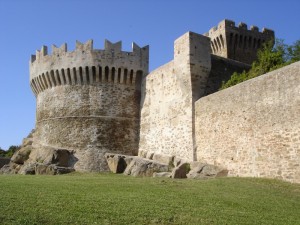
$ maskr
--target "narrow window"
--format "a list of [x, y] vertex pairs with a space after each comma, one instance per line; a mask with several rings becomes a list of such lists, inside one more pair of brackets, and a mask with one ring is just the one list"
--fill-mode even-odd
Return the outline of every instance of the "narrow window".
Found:
[[64, 69], [61, 69], [61, 72], [64, 85], [65, 84], [67, 83], [66, 80]]
[[112, 81], [114, 84], [115, 78], [115, 67], [113, 67], [112, 70]]
[[57, 85], [61, 85], [61, 80], [59, 75], [59, 71], [57, 69], [56, 71]]
[[222, 43], [222, 48], [224, 48], [224, 42], [223, 37], [224, 36], [220, 35], [221, 45]]
[[133, 82], [133, 70], [131, 70], [130, 73], [130, 79], [129, 83], [132, 84]]
[[135, 89], [139, 91], [141, 90], [142, 79], [143, 77], [143, 71], [139, 70], [136, 72], [135, 88]]
[[220, 37], [217, 37], [217, 41], [219, 49], [220, 51], [221, 49], [221, 44], [219, 38]]
[[211, 48], [213, 52], [214, 54], [215, 52], [215, 48], [213, 42], [211, 42]]
[[82, 67], [79, 67], [79, 71], [80, 83], [83, 84], [83, 80]]
[[74, 66], [73, 70], [73, 74], [74, 82], [76, 85], [78, 83], [77, 80], [77, 76], [76, 69]]
[[230, 33], [229, 44], [229, 46], [232, 46], [233, 38], [233, 33]]
[[243, 45], [243, 49], [246, 49], [247, 43], [247, 37], [245, 35]]
[[94, 65], [92, 68], [92, 72], [93, 82], [96, 82], [96, 68]]
[[120, 83], [121, 81], [121, 68], [118, 68], [118, 78], [117, 83]]
[[88, 85], [90, 83], [89, 72], [89, 68], [87, 65], [85, 68], [86, 75], [85, 73], [86, 77], [86, 80]]
[[248, 48], [251, 48], [252, 44], [252, 37], [249, 37], [248, 44]]
[[242, 48], [243, 40], [242, 34], [241, 36], [240, 34], [239, 43], [239, 48]]
[[42, 78], [46, 87], [47, 88], [48, 88], [48, 84], [45, 77], [45, 74], [43, 72], [42, 77]]
[[218, 48], [218, 47], [216, 39], [214, 39], [214, 44], [216, 48], [216, 51], [220, 50]]
[[50, 74], [51, 78], [54, 85], [55, 87], [56, 85], [56, 81], [54, 75], [54, 71], [52, 70], [51, 69]]
[[124, 71], [124, 84], [128, 83], [127, 82], [127, 76], [128, 70], [126, 68]]
[[102, 82], [102, 67], [99, 66], [98, 68], [99, 72], [99, 81]]
[[48, 72], [46, 72], [46, 78], [51, 88], [53, 85], [52, 83]]
[[71, 83], [71, 79], [70, 68], [67, 68], [67, 75], [69, 83], [70, 85]]
[[257, 48], [256, 47], [256, 38], [254, 38], [253, 41], [253, 49]]
[[109, 74], [109, 69], [107, 65], [105, 68], [105, 82], [108, 82]]

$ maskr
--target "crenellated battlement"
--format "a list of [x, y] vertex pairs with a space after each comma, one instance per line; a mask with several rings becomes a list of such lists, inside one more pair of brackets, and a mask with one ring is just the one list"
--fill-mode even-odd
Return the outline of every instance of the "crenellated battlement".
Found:
[[231, 20], [225, 19], [219, 23], [218, 26], [212, 27], [209, 31], [209, 32], [205, 34], [207, 36], [212, 35], [215, 31], [225, 29], [223, 28], [228, 28], [230, 29], [239, 31], [240, 30], [246, 30], [252, 32], [256, 32], [264, 34], [274, 34], [274, 31], [270, 29], [266, 28], [263, 27], [261, 31], [262, 32], [260, 32], [258, 27], [253, 25], [250, 26], [250, 29], [248, 29], [248, 25], [246, 23], [242, 22], [239, 23], [237, 27], [235, 23], [235, 22]]
[[93, 40], [90, 40], [85, 43], [82, 43], [76, 40], [76, 46], [74, 51], [68, 51], [66, 42], [59, 47], [52, 45], [52, 54], [48, 54], [48, 50], [47, 46], [42, 46], [41, 50], [37, 50], [35, 55], [31, 55], [30, 66], [30, 84], [35, 95], [49, 88], [59, 85], [87, 85], [106, 82], [115, 84], [134, 85], [137, 75], [148, 73], [149, 55], [149, 46], [139, 47], [136, 43], [132, 43], [132, 52], [122, 51], [122, 42], [120, 41], [115, 43], [105, 40], [105, 46], [104, 50], [96, 49], [93, 48]]
[[257, 50], [266, 42], [270, 40], [275, 39], [275, 35], [273, 30], [267, 28], [263, 28], [260, 32], [258, 27], [252, 25], [249, 30], [247, 24], [240, 22], [237, 27], [234, 21], [225, 19], [218, 24], [218, 26], [213, 27], [208, 31], [210, 32], [203, 34], [211, 38], [211, 45], [212, 53], [223, 57], [232, 59], [249, 64], [251, 64], [256, 58], [257, 54]]

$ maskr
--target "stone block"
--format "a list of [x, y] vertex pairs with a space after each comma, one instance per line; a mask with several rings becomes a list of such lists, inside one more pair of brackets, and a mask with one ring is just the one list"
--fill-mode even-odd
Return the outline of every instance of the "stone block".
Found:
[[173, 164], [174, 156], [163, 154], [154, 154], [153, 156], [153, 160], [158, 162], [162, 164], [166, 164], [168, 165]]
[[118, 154], [110, 153], [106, 153], [105, 155], [106, 161], [107, 159], [108, 166], [111, 172], [116, 173], [123, 173], [125, 170], [127, 166], [128, 166], [135, 156], [122, 155]]
[[152, 177], [154, 172], [168, 172], [168, 165], [166, 164], [162, 164], [155, 161], [146, 159], [139, 157], [135, 157], [127, 167], [125, 171], [124, 172], [125, 175], [139, 176], [143, 176]]
[[183, 163], [173, 169], [172, 171], [171, 178], [187, 178], [187, 174], [190, 170], [190, 164], [188, 163]]

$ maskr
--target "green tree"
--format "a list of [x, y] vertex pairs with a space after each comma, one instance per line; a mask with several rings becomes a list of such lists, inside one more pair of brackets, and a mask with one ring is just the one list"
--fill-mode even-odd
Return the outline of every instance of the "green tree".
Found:
[[20, 146], [17, 146], [14, 145], [10, 146], [6, 153], [6, 157], [12, 157], [12, 156], [16, 151], [20, 149]]
[[248, 72], [244, 71], [241, 73], [236, 73], [238, 72], [233, 73], [231, 77], [227, 82], [223, 82], [221, 89], [224, 89], [253, 78], [262, 75], [266, 73], [284, 66], [296, 61], [300, 61], [300, 40], [296, 41], [293, 45], [289, 46], [285, 44], [282, 39], [276, 39], [275, 44], [273, 40], [270, 41], [264, 44], [260, 50], [258, 50], [257, 60], [253, 63], [251, 68]]
[[287, 49], [290, 59], [291, 62], [295, 62], [300, 60], [300, 40], [297, 40], [294, 44], [288, 47]]

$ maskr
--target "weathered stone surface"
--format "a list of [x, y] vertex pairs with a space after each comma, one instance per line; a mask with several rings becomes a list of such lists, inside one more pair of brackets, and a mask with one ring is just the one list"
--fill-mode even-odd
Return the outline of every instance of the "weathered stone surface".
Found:
[[22, 147], [25, 147], [29, 145], [31, 146], [33, 143], [33, 138], [24, 138], [22, 143]]
[[154, 172], [153, 175], [153, 177], [164, 177], [171, 178], [171, 174], [173, 173], [169, 172]]
[[54, 164], [58, 166], [66, 167], [70, 166], [72, 159], [72, 152], [68, 150], [64, 149], [59, 149], [48, 147], [44, 147], [40, 149], [35, 149], [30, 156], [29, 162], [36, 162], [47, 165]]
[[190, 164], [188, 163], [183, 163], [173, 169], [172, 172], [171, 177], [174, 178], [187, 178], [187, 174], [190, 170]]
[[35, 171], [36, 163], [28, 163], [24, 164], [21, 168], [20, 167], [19, 174], [26, 175], [34, 175], [35, 173]]
[[146, 159], [138, 157], [135, 157], [127, 167], [125, 171], [124, 172], [125, 175], [139, 176], [143, 176], [152, 177], [154, 172], [167, 172], [168, 170], [168, 165], [166, 164], [161, 164], [161, 163]]
[[52, 165], [38, 164], [35, 167], [35, 174], [38, 175], [56, 175], [69, 173], [75, 171], [74, 168], [68, 167], [61, 167], [56, 165]]
[[153, 160], [163, 164], [172, 165], [173, 163], [174, 156], [170, 155], [162, 154], [154, 154], [153, 156]]
[[300, 96], [299, 92], [300, 88], [300, 61], [229, 88], [199, 99], [195, 105], [195, 113], [196, 117], [195, 126], [195, 133], [197, 148], [197, 160], [210, 164], [219, 165], [228, 169], [230, 176], [253, 177], [264, 177], [282, 179], [287, 181], [300, 183], [300, 155], [298, 150], [300, 145]]
[[114, 173], [122, 173], [124, 172], [126, 168], [134, 158], [134, 156], [123, 155], [111, 153], [107, 153], [106, 152], [105, 157], [106, 158], [110, 171]]
[[[34, 143], [41, 146], [53, 146], [63, 149], [71, 149], [75, 151], [74, 155], [78, 160], [74, 167], [77, 171], [107, 171], [108, 167], [104, 154], [110, 152], [136, 155], [138, 150], [141, 85], [142, 78], [148, 73], [148, 66], [149, 50], [148, 46], [141, 48], [133, 43], [132, 52], [122, 51], [120, 42], [114, 44], [108, 41], [105, 42], [105, 50], [93, 49], [93, 41], [91, 40], [84, 44], [77, 42], [75, 51], [68, 52], [65, 45], [60, 48], [53, 47], [53, 54], [46, 55], [47, 47], [43, 47], [32, 60], [30, 64], [30, 78], [32, 90], [37, 97], [36, 124], [36, 130], [34, 136]], [[48, 83], [40, 83], [41, 78]]]
[[32, 150], [32, 147], [29, 145], [25, 147], [23, 147], [20, 149], [15, 153], [14, 154], [11, 159], [11, 161], [17, 164], [24, 164], [24, 162], [28, 159], [30, 154]]
[[143, 150], [139, 150], [138, 152], [138, 156], [142, 158], [146, 158], [147, 154], [147, 151]]
[[147, 152], [146, 157], [148, 159], [152, 160], [154, 155], [154, 152]]
[[0, 174], [15, 174], [15, 170], [9, 165], [7, 164], [3, 166], [0, 170]]
[[191, 169], [187, 175], [187, 178], [198, 179], [204, 179], [211, 178], [222, 177], [227, 176], [229, 170], [212, 165], [210, 165], [199, 162], [193, 162], [193, 166], [191, 166]]

